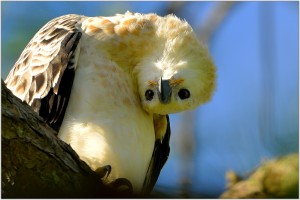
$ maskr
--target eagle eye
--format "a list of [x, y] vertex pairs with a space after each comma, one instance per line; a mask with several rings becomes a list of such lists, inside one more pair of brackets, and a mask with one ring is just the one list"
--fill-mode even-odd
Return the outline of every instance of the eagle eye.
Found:
[[190, 93], [189, 90], [185, 89], [180, 89], [178, 93], [179, 98], [183, 100], [184, 99], [186, 99], [190, 97]]
[[151, 101], [153, 99], [154, 95], [154, 91], [149, 89], [150, 90], [146, 90], [145, 94], [146, 100]]

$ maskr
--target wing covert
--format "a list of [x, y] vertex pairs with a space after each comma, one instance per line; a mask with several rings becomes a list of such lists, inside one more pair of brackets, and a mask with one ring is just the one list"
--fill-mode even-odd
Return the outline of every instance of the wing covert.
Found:
[[170, 128], [170, 124], [168, 115], [163, 116], [166, 118], [167, 124], [165, 133], [162, 139], [156, 139], [154, 148], [152, 156], [147, 172], [143, 185], [143, 188], [142, 193], [145, 194], [149, 194], [152, 190], [159, 176], [160, 172], [162, 168], [166, 162], [169, 156], [170, 148], [169, 144], [171, 132]]
[[75, 73], [76, 64], [80, 48], [77, 48], [82, 34], [77, 26], [83, 20], [84, 16], [76, 15], [65, 15], [52, 20], [42, 27], [35, 35], [25, 48], [21, 55], [10, 72], [5, 81], [7, 86], [12, 92], [12, 93], [23, 101], [25, 101], [56, 130], [59, 130], [68, 101], [70, 94]]

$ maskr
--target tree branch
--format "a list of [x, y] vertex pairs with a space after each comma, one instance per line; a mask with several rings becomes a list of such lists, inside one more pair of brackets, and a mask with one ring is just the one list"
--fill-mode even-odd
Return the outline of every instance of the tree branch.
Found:
[[226, 16], [227, 16], [229, 12], [236, 3], [237, 2], [231, 1], [226, 1], [222, 2], [218, 2], [206, 17], [203, 24], [202, 25], [197, 31], [198, 35], [200, 39], [206, 42], [211, 38], [216, 31], [216, 30], [224, 20]]
[[49, 126], [25, 103], [22, 102], [11, 93], [6, 87], [2, 80], [2, 135], [2, 197], [7, 198], [76, 198], [83, 197], [87, 198], [96, 197], [128, 197], [129, 193], [117, 192], [116, 189], [106, 185], [101, 181], [100, 176], [90, 169], [87, 164], [80, 160], [78, 156], [69, 145], [65, 143], [56, 137], [57, 133]]
[[247, 178], [243, 179], [239, 177], [232, 171], [227, 172], [227, 180], [228, 178], [227, 190], [219, 198], [298, 198], [299, 194], [299, 158], [299, 154], [295, 153], [264, 162]]

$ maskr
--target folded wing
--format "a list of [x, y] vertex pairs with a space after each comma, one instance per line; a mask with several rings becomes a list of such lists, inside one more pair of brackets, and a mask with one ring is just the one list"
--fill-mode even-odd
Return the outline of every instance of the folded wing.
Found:
[[62, 122], [69, 98], [75, 74], [76, 63], [78, 58], [79, 50], [78, 45], [81, 37], [81, 33], [79, 29], [77, 29], [77, 24], [85, 17], [78, 15], [65, 15], [52, 20], [39, 30], [26, 47], [10, 72], [5, 81], [7, 86], [12, 92], [12, 93], [23, 101], [25, 101], [56, 130], [58, 131]]

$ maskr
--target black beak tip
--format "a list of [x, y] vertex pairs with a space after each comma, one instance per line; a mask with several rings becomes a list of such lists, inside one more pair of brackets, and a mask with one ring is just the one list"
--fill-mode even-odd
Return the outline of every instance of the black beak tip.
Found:
[[160, 99], [161, 103], [165, 104], [169, 103], [171, 99], [172, 89], [170, 85], [170, 81], [168, 80], [162, 80], [161, 78], [160, 89]]
[[161, 102], [162, 104], [166, 104], [170, 102], [170, 98], [169, 97], [165, 97], [161, 96]]

